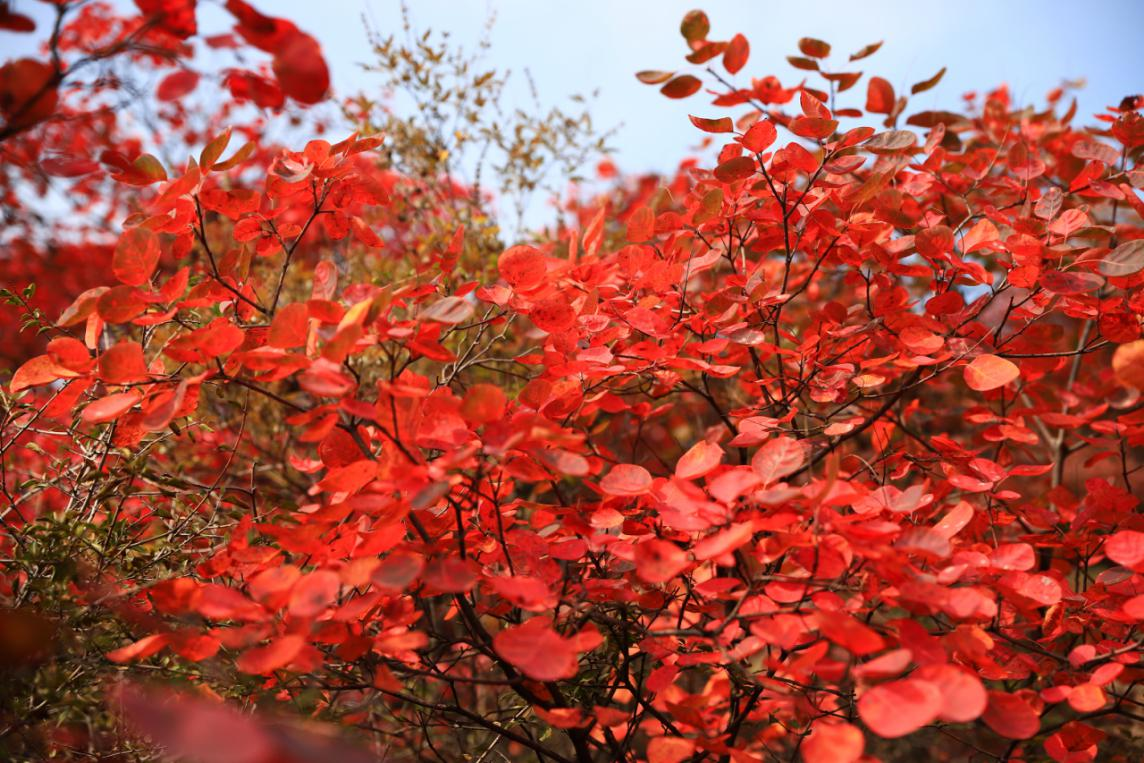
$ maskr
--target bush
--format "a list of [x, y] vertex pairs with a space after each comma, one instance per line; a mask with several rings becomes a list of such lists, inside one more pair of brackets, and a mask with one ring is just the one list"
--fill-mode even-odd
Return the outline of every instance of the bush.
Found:
[[[1058, 91], [1041, 111], [1014, 108], [1004, 87], [969, 102], [965, 112], [913, 112], [886, 80], [854, 74], [835, 68], [828, 43], [804, 37], [791, 64], [822, 77], [822, 87], [734, 77], [750, 61], [747, 38], [713, 41], [707, 16], [692, 11], [681, 24], [692, 70], [638, 74], [669, 97], [715, 96], [694, 126], [721, 144], [714, 168], [687, 160], [671, 178], [610, 177], [564, 200], [560, 225], [502, 241], [495, 198], [461, 179], [454, 150], [484, 142], [501, 196], [531, 192], [603, 147], [584, 116], [498, 118], [481, 110], [504, 82], [429, 41], [377, 41], [383, 71], [473, 125], [464, 136], [355, 98], [341, 118], [298, 109], [325, 100], [329, 76], [314, 39], [291, 24], [230, 0], [236, 44], [272, 54], [267, 67], [213, 72], [189, 53], [198, 37], [193, 2], [140, 2], [137, 17], [63, 4], [53, 50], [87, 62], [161, 70], [158, 114], [170, 128], [158, 159], [113, 107], [129, 84], [78, 78], [84, 67], [9, 61], [0, 80], [6, 196], [33, 210], [33, 184], [67, 177], [76, 217], [29, 216], [4, 267], [30, 275], [4, 292], [31, 350], [1, 394], [6, 687], [0, 741], [11, 758], [174, 755], [197, 761], [358, 760], [719, 761], [913, 759], [923, 747], [946, 759], [1081, 761], [1130, 753], [1139, 720], [1144, 531], [1136, 497], [1144, 426], [1144, 300], [1140, 99], [1128, 99], [1081, 129]], [[323, 134], [347, 119], [359, 133], [290, 150], [265, 137], [280, 114]], [[70, 236], [107, 254], [79, 284], [53, 268], [55, 245]], [[215, 77], [231, 96], [205, 118], [182, 100]]]

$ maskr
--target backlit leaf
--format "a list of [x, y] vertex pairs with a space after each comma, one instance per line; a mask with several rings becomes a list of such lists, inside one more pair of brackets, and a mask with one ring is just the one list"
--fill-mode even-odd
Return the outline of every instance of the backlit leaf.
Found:
[[982, 354], [973, 359], [964, 369], [963, 373], [967, 386], [977, 391], [988, 391], [1004, 386], [1018, 378], [1020, 374], [1020, 368], [1014, 363], [1004, 358], [990, 354]]

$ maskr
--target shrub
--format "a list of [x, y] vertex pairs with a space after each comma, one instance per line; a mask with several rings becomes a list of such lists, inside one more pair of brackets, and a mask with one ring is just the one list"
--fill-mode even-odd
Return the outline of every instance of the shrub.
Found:
[[[693, 70], [638, 74], [671, 98], [714, 95], [694, 126], [722, 144], [713, 168], [686, 161], [672, 178], [619, 178], [566, 200], [561, 226], [500, 242], [492, 202], [436, 165], [432, 128], [412, 120], [375, 135], [370, 109], [349, 109], [366, 132], [290, 150], [257, 140], [229, 155], [232, 130], [216, 130], [186, 163], [140, 155], [101, 159], [129, 193], [100, 182], [115, 215], [91, 219], [90, 239], [116, 235], [102, 281], [52, 313], [29, 306], [34, 293], [8, 295], [49, 342], [15, 370], [3, 396], [4, 592], [16, 633], [57, 631], [56, 656], [19, 651], [25, 681], [6, 706], [10, 719], [37, 696], [44, 719], [68, 730], [67, 739], [3, 735], [13, 750], [129, 749], [106, 716], [79, 742], [62, 691], [82, 673], [93, 688], [117, 673], [111, 705], [167, 752], [201, 760], [474, 759], [701, 761], [910, 759], [922, 744], [952, 758], [1088, 760], [1119, 747], [1140, 719], [1140, 622], [1144, 615], [1144, 522], [1137, 511], [1144, 369], [1139, 100], [1128, 99], [1081, 129], [1058, 91], [1043, 110], [1014, 108], [1004, 87], [969, 102], [965, 112], [916, 112], [878, 76], [850, 106], [862, 75], [835, 69], [828, 43], [804, 37], [790, 63], [824, 81], [785, 88], [775, 76], [735, 84], [750, 57], [747, 38], [713, 41], [707, 16], [692, 11], [681, 24]], [[285, 100], [321, 101], [329, 78], [308, 34], [231, 0], [238, 35], [274, 56], [270, 73], [226, 72], [230, 92], [275, 113]], [[528, 168], [502, 190], [525, 190], [538, 167], [519, 157], [527, 145], [555, 165], [590, 144], [571, 120], [567, 138], [505, 143], [505, 172]], [[5, 153], [51, 138], [57, 116], [9, 109]], [[188, 40], [194, 28], [170, 28], [172, 3], [142, 3], [141, 28]], [[388, 69], [434, 50], [424, 45], [400, 52], [380, 45]], [[358, 729], [346, 743], [301, 717]], [[19, 168], [30, 173], [57, 144], [45, 142]], [[46, 269], [36, 275], [41, 294], [57, 276]]]

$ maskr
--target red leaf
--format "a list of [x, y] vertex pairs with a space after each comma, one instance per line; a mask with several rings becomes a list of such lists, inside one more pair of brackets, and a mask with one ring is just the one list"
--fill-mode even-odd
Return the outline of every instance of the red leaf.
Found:
[[791, 121], [789, 128], [795, 135], [816, 140], [821, 140], [833, 134], [838, 125], [837, 120], [821, 118], [799, 116]]
[[763, 119], [753, 124], [739, 140], [745, 148], [755, 154], [760, 154], [773, 144], [777, 138], [777, 130], [771, 121]]
[[562, 637], [552, 629], [550, 621], [542, 617], [534, 617], [521, 625], [507, 627], [494, 635], [493, 646], [499, 655], [530, 678], [540, 681], [553, 681], [575, 677], [578, 671], [578, 658], [571, 641]]
[[411, 585], [421, 574], [425, 565], [423, 557], [410, 553], [394, 553], [384, 559], [371, 575], [371, 581], [374, 586], [385, 593], [398, 593], [403, 591]]
[[453, 325], [462, 323], [472, 317], [475, 309], [473, 303], [463, 297], [446, 295], [421, 311], [420, 318], [441, 323]]
[[742, 522], [731, 526], [699, 541], [693, 548], [693, 554], [696, 560], [703, 561], [725, 555], [735, 550], [750, 541], [754, 534], [752, 522]]
[[806, 454], [804, 447], [800, 442], [786, 435], [782, 435], [765, 443], [756, 453], [751, 462], [752, 469], [763, 481], [764, 485], [769, 485], [794, 472], [804, 464]]
[[695, 479], [705, 476], [719, 466], [724, 455], [722, 448], [715, 444], [704, 441], [699, 441], [676, 462], [675, 475], [682, 479]]
[[999, 545], [990, 555], [989, 565], [995, 569], [1022, 571], [1028, 571], [1036, 565], [1036, 557], [1034, 549], [1027, 543], [1013, 543]]
[[311, 618], [323, 612], [335, 602], [340, 588], [340, 581], [337, 574], [327, 569], [310, 573], [299, 579], [292, 589], [288, 609], [290, 616], [301, 618]]
[[100, 166], [99, 162], [80, 157], [64, 155], [45, 156], [40, 161], [40, 166], [48, 175], [67, 178], [78, 177], [99, 171]]
[[498, 259], [498, 269], [500, 276], [516, 290], [527, 291], [546, 283], [547, 269], [544, 256], [534, 247], [523, 245], [510, 247], [503, 252]]
[[571, 329], [576, 323], [577, 315], [575, 310], [564, 295], [556, 295], [534, 305], [528, 315], [536, 326], [547, 333], [559, 333]]
[[907, 735], [934, 721], [940, 713], [943, 703], [940, 688], [928, 681], [909, 678], [874, 686], [865, 692], [858, 701], [858, 713], [864, 723], [876, 734], [885, 738], [895, 738]]
[[700, 88], [702, 83], [699, 79], [691, 75], [682, 75], [670, 80], [661, 88], [660, 92], [667, 97], [675, 99], [680, 99], [688, 97], [697, 92]]
[[0, 8], [0, 29], [20, 33], [26, 33], [33, 32], [36, 27], [34, 20], [27, 16], [11, 11], [6, 1]]
[[286, 95], [302, 104], [313, 104], [322, 100], [329, 88], [330, 80], [328, 68], [319, 45], [313, 37], [305, 33], [295, 30], [275, 52], [272, 66], [282, 90]]
[[861, 656], [882, 650], [885, 646], [885, 641], [877, 632], [845, 612], [825, 610], [819, 610], [815, 615], [819, 631], [831, 641], [857, 656]]
[[1040, 719], [1036, 710], [1023, 697], [991, 690], [988, 694], [988, 705], [982, 717], [986, 725], [999, 735], [1009, 739], [1019, 740], [1033, 738], [1040, 729]]
[[1082, 713], [1092, 712], [1101, 709], [1107, 702], [1107, 696], [1102, 688], [1092, 683], [1084, 683], [1073, 687], [1067, 696], [1067, 702], [1073, 710]]
[[[912, 661], [912, 652], [908, 649], [895, 649], [854, 667], [851, 670], [851, 674], [854, 678], [866, 681], [876, 681], [895, 677], [906, 671]], [[915, 674], [915, 677], [929, 679], [925, 676]]]
[[1138, 572], [1144, 572], [1144, 532], [1132, 530], [1121, 530], [1108, 537], [1105, 541], [1104, 552], [1111, 561]]
[[1123, 603], [1121, 610], [1127, 617], [1137, 621], [1144, 621], [1144, 593], [1131, 598]]
[[639, 206], [628, 219], [627, 230], [628, 240], [635, 242], [643, 242], [652, 239], [655, 234], [655, 215], [648, 206]]
[[142, 348], [137, 342], [129, 341], [123, 341], [113, 346], [102, 353], [98, 360], [98, 375], [101, 380], [114, 384], [125, 384], [144, 381], [148, 378], [148, 374]]
[[23, 128], [29, 127], [50, 117], [55, 110], [58, 102], [58, 90], [53, 85], [56, 75], [54, 67], [49, 64], [28, 58], [7, 61], [0, 69], [0, 112], [8, 122], [10, 127]]
[[14, 373], [11, 381], [9, 390], [12, 395], [30, 387], [49, 384], [62, 378], [72, 377], [78, 375], [56, 363], [49, 355], [40, 355], [32, 358], [21, 365]]
[[147, 283], [154, 272], [159, 260], [160, 254], [158, 235], [146, 228], [136, 227], [127, 230], [121, 235], [116, 247], [112, 263], [112, 271], [121, 282], [130, 286], [141, 286]]
[[723, 63], [724, 67], [729, 73], [734, 74], [741, 70], [745, 65], [749, 57], [749, 43], [746, 37], [741, 34], [736, 34], [728, 44], [723, 56]]
[[443, 559], [435, 560], [429, 564], [424, 576], [425, 583], [435, 590], [445, 593], [463, 593], [472, 589], [476, 585], [477, 574], [471, 561], [453, 557], [448, 557]]
[[949, 664], [932, 664], [923, 666], [914, 673], [913, 677], [931, 682], [940, 689], [942, 698], [938, 719], [952, 723], [966, 723], [977, 719], [985, 711], [988, 701], [987, 692], [980, 678], [965, 669]]
[[499, 420], [504, 416], [507, 403], [507, 399], [504, 393], [498, 386], [483, 383], [474, 385], [466, 393], [461, 404], [461, 414], [468, 423], [475, 424], [488, 424]]
[[641, 466], [629, 464], [617, 464], [600, 482], [600, 487], [605, 494], [613, 496], [634, 496], [641, 495], [649, 491], [652, 485], [652, 478], [649, 472]]
[[285, 667], [296, 658], [305, 645], [305, 639], [299, 634], [288, 634], [275, 639], [264, 646], [249, 649], [239, 656], [236, 662], [236, 667], [243, 673], [262, 675], [268, 674]]
[[858, 728], [848, 723], [837, 721], [821, 720], [814, 723], [810, 734], [802, 741], [801, 752], [804, 763], [852, 763], [862, 757], [865, 746], [864, 736]]
[[298, 567], [288, 564], [269, 568], [259, 573], [250, 580], [248, 587], [251, 597], [258, 602], [263, 603], [281, 596], [289, 592], [301, 577], [301, 572]]
[[169, 102], [177, 100], [193, 92], [199, 82], [200, 76], [197, 72], [187, 69], [180, 69], [167, 75], [159, 84], [156, 91], [156, 97], [161, 101]]
[[675, 544], [662, 539], [651, 539], [640, 543], [635, 546], [634, 558], [637, 575], [645, 582], [653, 584], [665, 583], [673, 579], [689, 566], [687, 554]]
[[252, 101], [261, 108], [270, 109], [279, 109], [285, 104], [285, 96], [282, 89], [277, 82], [250, 72], [242, 71], [232, 71], [227, 74], [225, 83], [234, 98], [240, 102], [248, 100]]
[[133, 389], [125, 392], [108, 395], [93, 402], [84, 408], [81, 418], [88, 423], [101, 423], [113, 420], [121, 416], [137, 404], [143, 395], [137, 390]]

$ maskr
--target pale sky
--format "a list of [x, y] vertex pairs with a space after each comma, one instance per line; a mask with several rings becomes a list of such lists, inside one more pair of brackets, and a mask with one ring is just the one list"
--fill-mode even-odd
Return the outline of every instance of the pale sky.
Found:
[[[715, 117], [714, 109], [698, 95], [684, 101], [671, 101], [633, 77], [637, 70], [683, 68], [686, 50], [678, 29], [685, 11], [702, 7], [711, 19], [713, 39], [728, 39], [739, 31], [751, 40], [751, 58], [739, 78], [777, 74], [785, 85], [799, 82], [804, 74], [786, 63], [801, 36], [819, 37], [834, 45], [836, 59], [879, 39], [886, 42], [877, 54], [856, 64], [891, 81], [898, 93], [948, 66], [940, 85], [911, 99], [911, 109], [958, 108], [962, 93], [1007, 83], [1018, 102], [1042, 104], [1044, 95], [1063, 79], [1086, 78], [1088, 85], [1079, 95], [1081, 118], [1144, 89], [1144, 0], [971, 0], [949, 1], [857, 0], [822, 2], [807, 0], [564, 0], [412, 0], [409, 5], [415, 27], [450, 31], [458, 42], [473, 43], [490, 11], [496, 14], [489, 65], [499, 69], [530, 70], [544, 102], [557, 102], [570, 93], [600, 91], [593, 112], [597, 126], [623, 125], [613, 141], [618, 166], [627, 171], [670, 170], [699, 135], [686, 119], [688, 113]], [[399, 0], [262, 0], [262, 9], [289, 17], [318, 36], [331, 62], [336, 86], [343, 94], [369, 87], [371, 81], [353, 63], [370, 58], [359, 18], [364, 9], [378, 28], [398, 30], [401, 20]], [[864, 104], [864, 80], [854, 94], [859, 108]]]
[[[685, 48], [677, 27], [685, 11], [702, 7], [712, 19], [711, 39], [726, 39], [741, 31], [751, 40], [751, 57], [739, 80], [775, 73], [785, 84], [797, 84], [804, 75], [785, 62], [800, 36], [815, 36], [834, 44], [836, 59], [879, 39], [885, 42], [878, 54], [856, 64], [889, 80], [899, 93], [946, 65], [948, 74], [936, 88], [911, 99], [911, 110], [959, 107], [962, 93], [1007, 83], [1018, 103], [1043, 104], [1043, 94], [1066, 78], [1085, 78], [1089, 84], [1079, 94], [1081, 118], [1144, 88], [1144, 0], [961, 0], [957, 2], [890, 0], [811, 1], [733, 0], [409, 0], [414, 27], [449, 32], [458, 43], [474, 44], [490, 12], [497, 15], [487, 67], [531, 72], [545, 106], [562, 102], [567, 95], [600, 91], [592, 112], [597, 126], [621, 128], [612, 142], [617, 164], [625, 171], [671, 170], [699, 137], [686, 115], [719, 116], [699, 95], [683, 101], [670, 101], [632, 76], [640, 69], [683, 69]], [[401, 29], [400, 0], [251, 0], [261, 12], [287, 17], [319, 39], [330, 63], [336, 90], [343, 95], [378, 87], [378, 79], [358, 67], [371, 56], [361, 18], [364, 12], [381, 31]], [[200, 0], [203, 33], [225, 31], [228, 16], [211, 0]], [[0, 34], [0, 47], [7, 53], [27, 45], [27, 35]], [[31, 0], [15, 0], [16, 10], [43, 18], [46, 6]], [[863, 105], [864, 80], [854, 92], [854, 105]]]

